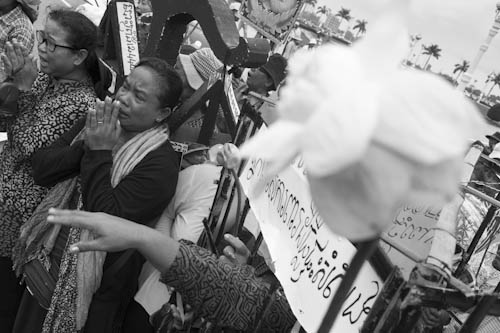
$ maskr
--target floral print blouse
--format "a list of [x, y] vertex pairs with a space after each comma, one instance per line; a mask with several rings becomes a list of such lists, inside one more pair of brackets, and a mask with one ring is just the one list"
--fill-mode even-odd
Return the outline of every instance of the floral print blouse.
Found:
[[29, 92], [21, 94], [18, 101], [19, 114], [15, 117], [6, 119], [0, 118], [0, 131], [7, 131], [8, 140], [0, 154], [0, 257], [10, 257], [12, 249], [18, 237], [20, 226], [28, 219], [47, 192], [47, 189], [35, 184], [32, 176], [31, 157], [38, 149], [48, 146], [65, 132], [94, 105], [96, 97], [91, 80], [61, 82], [52, 78], [45, 74], [40, 73]]

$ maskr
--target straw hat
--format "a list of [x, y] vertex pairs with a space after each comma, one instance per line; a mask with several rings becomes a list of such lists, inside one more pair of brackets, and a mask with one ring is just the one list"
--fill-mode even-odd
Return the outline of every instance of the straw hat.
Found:
[[179, 54], [179, 59], [187, 78], [189, 85], [196, 90], [215, 73], [219, 71], [222, 66], [223, 68], [223, 63], [218, 59], [210, 48], [202, 48], [188, 55]]

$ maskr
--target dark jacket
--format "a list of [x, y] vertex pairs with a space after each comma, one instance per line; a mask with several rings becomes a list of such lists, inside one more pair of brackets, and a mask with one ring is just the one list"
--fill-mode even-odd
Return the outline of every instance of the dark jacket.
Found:
[[[83, 207], [86, 211], [107, 213], [142, 224], [148, 224], [159, 217], [174, 195], [179, 171], [179, 158], [168, 141], [155, 150], [146, 155], [128, 175], [114, 188], [111, 185], [112, 152], [108, 150], [89, 150], [82, 141], [72, 142], [85, 125], [85, 118], [76, 123], [74, 127], [49, 147], [40, 150], [32, 157], [33, 176], [37, 184], [48, 187], [71, 177], [80, 176]], [[112, 332], [119, 331], [124, 314], [137, 289], [137, 279], [140, 273], [144, 259], [136, 252], [131, 255], [116, 273], [111, 276], [105, 272], [125, 253], [108, 253], [105, 261], [103, 277], [100, 287], [94, 296], [89, 312], [86, 327], [87, 332]], [[98, 331], [94, 331], [94, 327], [99, 327]]]

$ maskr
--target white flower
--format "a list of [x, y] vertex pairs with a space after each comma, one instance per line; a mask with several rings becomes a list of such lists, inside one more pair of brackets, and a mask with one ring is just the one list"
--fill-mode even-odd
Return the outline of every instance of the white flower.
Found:
[[289, 76], [278, 106], [281, 119], [245, 144], [241, 151], [242, 156], [259, 156], [268, 162], [270, 174], [276, 173], [288, 165], [296, 155], [301, 154], [307, 167], [311, 193], [322, 217], [334, 232], [354, 240], [361, 240], [376, 237], [392, 220], [397, 208], [406, 200], [423, 200], [436, 204], [449, 200], [456, 192], [464, 154], [468, 139], [476, 137], [484, 124], [479, 114], [463, 95], [434, 74], [401, 68], [399, 64], [407, 53], [407, 31], [404, 24], [405, 19], [403, 11], [391, 13], [379, 21], [363, 41], [350, 48], [334, 45], [324, 46], [307, 53], [299, 53], [290, 60]]

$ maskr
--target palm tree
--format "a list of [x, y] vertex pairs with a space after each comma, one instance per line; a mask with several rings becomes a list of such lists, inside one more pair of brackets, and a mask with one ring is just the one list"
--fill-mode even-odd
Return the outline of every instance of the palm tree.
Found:
[[316, 11], [317, 14], [321, 14], [325, 15], [329, 13], [330, 11], [330, 9], [325, 5], [321, 6], [319, 6]]
[[493, 82], [493, 84], [488, 93], [487, 96], [490, 96], [492, 91], [494, 88], [494, 87], [498, 85], [500, 88], [500, 73], [495, 73], [493, 76], [489, 77], [488, 78], [490, 82]]
[[317, 3], [317, 0], [304, 0], [304, 6], [303, 8], [304, 10], [307, 9], [305, 8], [310, 6], [312, 10], [313, 9], [314, 9]]
[[356, 35], [356, 39], [360, 34], [362, 34], [366, 33], [366, 27], [368, 23], [366, 20], [358, 20], [360, 19], [356, 20], [356, 25], [354, 25], [353, 30], [358, 30]]
[[455, 77], [455, 81], [458, 81], [459, 77], [469, 69], [470, 64], [467, 60], [463, 60], [462, 63], [458, 63], [454, 65], [455, 67], [453, 71], [453, 75], [454, 74], [458, 73], [456, 79]]
[[430, 61], [431, 57], [433, 57], [437, 59], [442, 55], [440, 54], [442, 50], [440, 48], [437, 44], [430, 44], [432, 45], [422, 47], [424, 50], [423, 54], [427, 55], [429, 56], [423, 68], [426, 69], [428, 64]]
[[342, 23], [343, 20], [349, 21], [353, 18], [352, 17], [350, 14], [351, 10], [342, 7], [335, 15], [335, 16], [340, 17], [341, 21], [340, 23]]
[[319, 6], [316, 11], [316, 14], [322, 15], [325, 19], [326, 21], [326, 18], [330, 10], [327, 6], [323, 5], [325, 6]]

